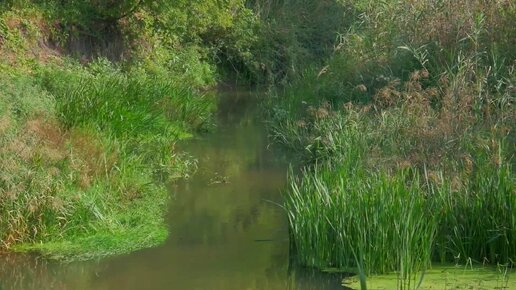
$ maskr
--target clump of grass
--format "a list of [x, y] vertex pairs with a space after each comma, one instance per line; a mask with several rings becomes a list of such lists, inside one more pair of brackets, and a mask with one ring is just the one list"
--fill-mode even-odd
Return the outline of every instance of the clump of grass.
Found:
[[432, 105], [431, 98], [436, 97], [431, 88], [415, 88], [420, 83], [410, 79], [399, 90], [390, 85], [379, 91], [374, 103], [365, 105], [345, 103], [338, 112], [327, 102], [317, 107], [305, 105], [306, 111], [300, 120], [285, 118], [283, 123], [271, 125], [274, 138], [302, 154], [308, 165], [300, 179], [291, 179], [292, 188], [287, 196], [287, 208], [295, 244], [303, 263], [318, 267], [338, 267], [359, 269], [367, 275], [395, 271], [400, 275], [400, 289], [413, 288], [418, 284], [416, 274], [427, 268], [432, 259], [444, 262], [512, 263], [516, 257], [514, 249], [516, 230], [513, 209], [516, 204], [512, 166], [514, 151], [509, 145], [510, 140], [512, 107], [500, 107], [488, 118], [469, 107], [459, 105], [462, 101], [460, 97], [452, 101], [441, 95], [444, 105]]
[[[474, 160], [479, 164], [469, 176], [463, 176], [459, 184], [444, 175], [444, 171], [422, 174], [413, 169], [398, 170], [385, 168], [381, 171], [368, 167], [366, 150], [357, 146], [360, 142], [349, 141], [351, 151], [339, 146], [343, 158], [323, 166], [317, 165], [304, 171], [300, 177], [291, 177], [291, 188], [286, 196], [286, 206], [291, 227], [292, 236], [300, 261], [304, 264], [321, 268], [335, 267], [362, 272], [367, 276], [379, 273], [397, 272], [399, 279], [399, 289], [415, 289], [422, 274], [429, 266], [431, 261], [447, 262], [503, 264], [513, 263], [516, 253], [514, 248], [516, 228], [514, 222], [516, 217], [513, 210], [516, 203], [514, 192], [514, 179], [510, 164], [505, 163], [498, 165], [484, 161], [482, 156], [475, 156]], [[343, 131], [356, 131], [349, 125]], [[343, 134], [349, 140], [353, 134]]]
[[322, 268], [333, 267], [355, 270], [360, 269], [367, 274], [399, 271], [400, 280], [408, 285], [416, 283], [415, 275], [429, 265], [432, 252], [432, 243], [436, 228], [435, 218], [429, 217], [429, 207], [424, 196], [420, 194], [417, 183], [406, 186], [411, 172], [403, 172], [393, 177], [380, 174], [368, 175], [362, 170], [350, 172], [350, 166], [328, 169], [316, 169], [318, 174], [304, 173], [300, 179], [294, 179], [291, 192], [287, 197], [287, 205], [294, 241], [301, 261], [305, 264]]
[[433, 186], [431, 191], [434, 204], [434, 214], [439, 220], [438, 236], [435, 241], [434, 257], [439, 261], [446, 262], [456, 261], [474, 263], [511, 265], [515, 262], [516, 252], [515, 244], [516, 240], [516, 215], [513, 209], [516, 205], [515, 188], [515, 179], [510, 164], [504, 163], [497, 166], [483, 160], [481, 155], [477, 160], [476, 167], [471, 175], [461, 180], [461, 185], [454, 184], [442, 176], [438, 177], [440, 181], [438, 186]]

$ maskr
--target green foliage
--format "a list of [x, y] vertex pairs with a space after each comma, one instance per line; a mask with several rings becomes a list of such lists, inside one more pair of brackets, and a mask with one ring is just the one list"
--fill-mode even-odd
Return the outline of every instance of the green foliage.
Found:
[[[100, 57], [119, 62], [144, 63], [153, 70], [182, 77], [196, 87], [213, 85], [215, 76], [215, 64], [224, 67], [224, 71], [233, 73], [243, 69], [239, 64], [250, 63], [254, 58], [251, 52], [251, 47], [257, 40], [256, 32], [258, 21], [252, 11], [245, 7], [245, 0], [233, 0], [222, 3], [218, 1], [148, 1], [142, 0], [108, 1], [77, 0], [64, 2], [56, 0], [37, 1], [33, 0], [4, 3], [0, 5], [8, 14], [12, 12], [19, 14], [29, 10], [35, 10], [44, 15], [45, 20], [40, 22], [47, 24], [38, 41], [48, 47], [57, 47], [61, 49], [57, 52], [70, 55], [82, 62], [89, 62]], [[34, 50], [38, 44], [33, 44], [23, 50]], [[27, 17], [30, 22], [34, 17]]]
[[247, 66], [252, 76], [259, 80], [272, 82], [291, 81], [305, 70], [307, 66], [320, 65], [323, 60], [331, 54], [334, 49], [335, 40], [340, 33], [349, 29], [356, 19], [357, 13], [353, 6], [334, 1], [296, 0], [279, 1], [275, 0], [255, 0], [247, 2], [261, 21], [258, 33], [258, 41], [252, 47], [253, 59]]
[[[215, 57], [225, 48], [237, 58], [245, 56], [251, 38], [249, 29], [254, 18], [241, 1], [232, 1], [222, 4], [215, 1], [180, 2], [160, 1], [77, 1], [11, 1], [0, 4], [0, 65], [2, 69], [0, 97], [0, 234], [0, 247], [6, 249], [40, 251], [55, 258], [86, 259], [91, 257], [123, 253], [163, 242], [167, 233], [163, 218], [168, 195], [164, 184], [167, 180], [187, 175], [195, 165], [190, 159], [173, 151], [175, 142], [212, 127], [211, 118], [214, 107], [214, 97], [201, 91], [215, 83]], [[81, 63], [71, 60], [68, 56], [78, 58]], [[119, 61], [115, 65], [106, 59]], [[247, 33], [248, 38], [238, 37]]]
[[[513, 149], [507, 147], [506, 140], [484, 139], [474, 135], [465, 137], [463, 152], [442, 150], [450, 155], [435, 164], [414, 149], [414, 141], [421, 141], [429, 150], [432, 140], [421, 140], [421, 134], [414, 139], [402, 134], [414, 124], [404, 111], [394, 109], [375, 115], [359, 107], [349, 107], [340, 112], [333, 111], [327, 104], [319, 108], [309, 108], [309, 119], [286, 122], [283, 128], [275, 127], [275, 139], [303, 155], [310, 166], [304, 168], [299, 177], [291, 176], [291, 187], [285, 197], [293, 239], [300, 261], [304, 264], [321, 268], [336, 267], [366, 274], [396, 272], [399, 276], [402, 289], [412, 289], [418, 284], [420, 272], [428, 268], [431, 259], [443, 262], [512, 263], [516, 256], [514, 247], [516, 230], [514, 208], [516, 199], [513, 193], [515, 181], [512, 166]], [[405, 154], [414, 160], [397, 159]], [[457, 160], [456, 154], [469, 157], [463, 160]], [[437, 152], [428, 155], [436, 159]]]
[[[216, 1], [169, 1], [157, 2], [147, 10], [147, 16], [145, 20], [145, 30], [151, 31], [154, 35], [165, 48], [178, 48], [182, 51], [196, 49], [201, 59], [217, 65], [227, 74], [234, 74], [245, 73], [249, 64], [254, 58], [251, 49], [257, 40], [258, 21], [252, 11], [246, 8], [244, 0], [230, 0], [222, 4]], [[167, 60], [167, 62], [177, 63], [177, 56]], [[185, 45], [192, 47], [185, 49]]]
[[441, 176], [441, 185], [432, 188], [431, 192], [435, 198], [435, 213], [438, 214], [439, 224], [438, 236], [435, 242], [436, 246], [435, 256], [443, 261], [462, 260], [471, 260], [477, 263], [497, 263], [510, 265], [514, 260], [516, 253], [515, 243], [516, 237], [516, 227], [514, 209], [516, 205], [516, 199], [514, 195], [515, 185], [515, 179], [510, 164], [505, 163], [495, 167], [486, 160], [482, 160], [483, 156], [478, 156], [477, 165], [473, 173], [462, 181], [464, 185], [459, 188]]
[[337, 267], [367, 274], [397, 272], [401, 289], [416, 289], [421, 274], [429, 267], [431, 258], [438, 258], [442, 262], [511, 264], [516, 256], [514, 245], [516, 229], [514, 209], [516, 202], [514, 194], [514, 176], [507, 164], [497, 168], [484, 163], [480, 164], [474, 175], [464, 180], [461, 188], [455, 188], [441, 175], [442, 183], [436, 183], [427, 176], [422, 178], [412, 172], [399, 172], [393, 175], [368, 171], [350, 160], [362, 158], [352, 152], [343, 163], [332, 167], [322, 166], [311, 169], [291, 179], [291, 189], [286, 197], [286, 206], [298, 257], [303, 264], [322, 268]]

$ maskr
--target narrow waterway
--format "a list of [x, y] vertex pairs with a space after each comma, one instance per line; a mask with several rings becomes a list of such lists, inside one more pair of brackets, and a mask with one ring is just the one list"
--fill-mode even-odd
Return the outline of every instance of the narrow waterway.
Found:
[[269, 149], [264, 126], [257, 113], [257, 101], [260, 96], [251, 92], [232, 89], [219, 92], [218, 126], [217, 131], [180, 145], [182, 150], [198, 158], [198, 171], [191, 179], [172, 185], [170, 191], [173, 195], [167, 220], [170, 226], [170, 237], [164, 245], [155, 248], [143, 250], [128, 255], [95, 261], [64, 264], [24, 255], [0, 256], [0, 290], [86, 289], [213, 290], [283, 290], [287, 289], [312, 290], [326, 290], [343, 289], [340, 285], [341, 277], [301, 268], [295, 266], [289, 250], [289, 238], [286, 216], [281, 207], [281, 191], [286, 185], [287, 162], [282, 153]]

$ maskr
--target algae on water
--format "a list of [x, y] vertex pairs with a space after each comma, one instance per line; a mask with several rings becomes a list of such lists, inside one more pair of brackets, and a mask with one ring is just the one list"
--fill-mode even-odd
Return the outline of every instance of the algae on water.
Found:
[[[470, 268], [447, 266], [440, 266], [427, 271], [424, 275], [423, 282], [419, 288], [416, 287], [419, 281], [415, 281], [413, 288], [422, 290], [435, 289], [466, 289], [470, 290], [497, 289], [516, 289], [516, 283], [514, 270], [507, 269], [502, 267], [498, 269], [493, 267], [483, 268]], [[398, 278], [396, 274], [387, 274], [368, 277], [367, 282], [367, 289], [372, 290], [379, 290], [398, 289]], [[343, 285], [352, 289], [360, 289], [360, 282], [358, 276], [354, 276], [344, 280]]]

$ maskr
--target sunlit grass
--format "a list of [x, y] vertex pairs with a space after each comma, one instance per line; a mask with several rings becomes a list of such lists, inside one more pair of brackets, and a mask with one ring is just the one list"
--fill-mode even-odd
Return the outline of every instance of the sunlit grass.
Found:
[[199, 94], [171, 81], [152, 77], [143, 71], [123, 72], [106, 63], [88, 68], [72, 66], [67, 70], [57, 67], [44, 67], [37, 78], [2, 76], [0, 83], [5, 85], [0, 95], [0, 248], [21, 251], [37, 251], [51, 258], [68, 259], [83, 259], [129, 252], [144, 247], [149, 247], [163, 242], [167, 235], [167, 228], [163, 219], [169, 197], [165, 182], [188, 174], [193, 163], [174, 150], [175, 142], [188, 137], [198, 131], [210, 129], [213, 100], [209, 95]]

